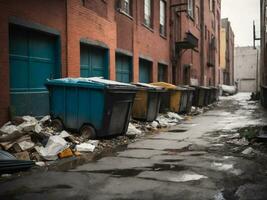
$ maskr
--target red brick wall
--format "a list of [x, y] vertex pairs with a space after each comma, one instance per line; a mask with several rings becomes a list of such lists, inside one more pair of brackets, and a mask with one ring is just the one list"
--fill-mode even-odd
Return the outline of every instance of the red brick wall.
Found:
[[7, 1], [0, 1], [0, 47], [1, 51], [0, 56], [0, 69], [1, 67], [0, 76], [0, 125], [8, 120], [8, 108], [10, 104], [9, 89], [9, 24], [9, 17], [15, 17], [28, 22], [32, 22], [56, 29], [60, 32], [61, 40], [61, 50], [62, 74], [64, 75], [66, 72], [66, 47], [65, 49], [66, 42], [65, 19], [65, 1], [59, 0], [48, 1], [46, 0], [26, 0], [22, 1], [12, 0]]
[[107, 1], [107, 18], [100, 17], [97, 13], [83, 6], [80, 0], [73, 0], [68, 2], [68, 19], [67, 17], [68, 30], [68, 76], [75, 77], [80, 77], [80, 42], [81, 38], [82, 38], [94, 41], [99, 41], [107, 45], [109, 49], [109, 63], [110, 71], [109, 73], [110, 79], [115, 80], [115, 49], [117, 45], [116, 40], [116, 25], [114, 21], [115, 17], [114, 12], [114, 8], [115, 2], [112, 0]]
[[[166, 10], [168, 11], [166, 14], [167, 18], [166, 21], [167, 31], [166, 38], [160, 36], [159, 31], [159, 0], [154, 0], [153, 5], [152, 3], [153, 9], [153, 24], [151, 30], [143, 25], [144, 19], [143, 15], [144, 9], [144, 0], [133, 0], [132, 11], [132, 19], [119, 12], [116, 12], [117, 34], [117, 47], [123, 49], [133, 52], [133, 81], [139, 81], [139, 56], [141, 55], [153, 59], [152, 81], [157, 81], [158, 75], [158, 62], [165, 61], [163, 62], [169, 63], [168, 68], [168, 80], [171, 81], [171, 71], [170, 52], [169, 29], [168, 25], [169, 15], [169, 9]], [[169, 1], [165, 1], [167, 2], [167, 8], [169, 8]]]

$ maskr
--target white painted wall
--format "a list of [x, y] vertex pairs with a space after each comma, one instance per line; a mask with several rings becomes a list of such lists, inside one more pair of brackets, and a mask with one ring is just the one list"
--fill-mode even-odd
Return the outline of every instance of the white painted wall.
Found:
[[257, 50], [252, 47], [236, 47], [235, 50], [235, 59], [234, 76], [234, 80], [239, 83], [238, 84], [238, 88], [240, 92], [255, 92], [256, 90], [256, 86], [257, 84], [259, 89], [259, 81], [260, 83], [259, 76], [259, 70], [260, 54], [260, 50], [258, 53], [259, 53], [258, 58], [258, 82], [256, 85], [256, 78], [257, 80], [256, 74], [257, 68]]

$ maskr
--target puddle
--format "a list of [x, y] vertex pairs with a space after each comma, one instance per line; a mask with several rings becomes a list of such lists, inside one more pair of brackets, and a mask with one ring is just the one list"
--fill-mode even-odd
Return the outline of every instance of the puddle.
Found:
[[189, 131], [185, 129], [174, 129], [172, 130], [168, 130], [168, 132], [176, 133]]
[[181, 166], [172, 164], [155, 164], [152, 168], [151, 170], [156, 171], [182, 171], [186, 169], [186, 167], [185, 166]]
[[123, 169], [111, 170], [107, 170], [93, 171], [89, 171], [90, 174], [90, 172], [93, 173], [99, 173], [110, 174], [111, 176], [118, 177], [134, 177], [136, 176], [143, 171], [145, 170], [143, 169], [138, 169], [132, 168], [134, 169]]
[[169, 181], [176, 182], [183, 182], [194, 181], [202, 179], [206, 179], [209, 178], [203, 175], [198, 174], [191, 172], [193, 173], [187, 173], [172, 177], [169, 178]]
[[174, 162], [172, 163], [179, 162], [183, 161], [183, 159], [166, 159], [164, 160], [163, 161], [163, 162], [167, 162], [171, 163]]

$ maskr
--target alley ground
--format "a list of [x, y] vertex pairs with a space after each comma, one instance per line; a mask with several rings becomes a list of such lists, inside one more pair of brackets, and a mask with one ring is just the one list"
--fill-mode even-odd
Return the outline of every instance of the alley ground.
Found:
[[[148, 136], [136, 142], [129, 145], [127, 149], [118, 152], [95, 161], [64, 172], [53, 171], [45, 172], [36, 172], [26, 176], [2, 180], [0, 184], [0, 199], [90, 199], [94, 200], [117, 199], [155, 199], [204, 200], [209, 199], [220, 200], [229, 199], [252, 200], [267, 200], [267, 144], [252, 141], [249, 145], [245, 140], [241, 139], [240, 134], [249, 137], [260, 129], [267, 121], [266, 113], [253, 101], [248, 101], [250, 95], [242, 93], [231, 97], [226, 97], [221, 100], [216, 108], [172, 128], [168, 131]], [[250, 153], [249, 147], [254, 148]], [[246, 150], [245, 154], [241, 153]]]

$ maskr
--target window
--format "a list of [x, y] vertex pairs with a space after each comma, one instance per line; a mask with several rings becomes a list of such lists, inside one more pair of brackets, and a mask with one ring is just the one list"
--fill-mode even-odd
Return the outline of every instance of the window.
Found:
[[121, 11], [122, 11], [131, 16], [132, 14], [131, 8], [132, 6], [131, 5], [132, 1], [130, 0], [121, 0], [120, 3], [121, 4], [120, 7]]
[[188, 0], [188, 15], [193, 18], [194, 18], [194, 0]]
[[164, 36], [166, 35], [166, 2], [162, 0], [160, 0], [160, 34]]
[[152, 27], [152, 11], [151, 0], [144, 0], [144, 24], [149, 27]]
[[199, 27], [200, 23], [200, 9], [197, 5], [196, 10], [196, 23]]

